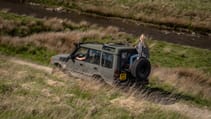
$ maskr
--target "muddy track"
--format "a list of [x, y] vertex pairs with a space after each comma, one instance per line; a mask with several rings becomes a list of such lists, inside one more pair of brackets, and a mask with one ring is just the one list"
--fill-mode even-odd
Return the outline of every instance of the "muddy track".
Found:
[[6, 9], [10, 12], [15, 12], [13, 13], [28, 15], [37, 17], [41, 18], [45, 17], [51, 17], [66, 18], [76, 22], [86, 21], [92, 24], [96, 24], [103, 27], [112, 26], [118, 27], [120, 31], [121, 31], [132, 34], [136, 36], [138, 36], [142, 33], [146, 33], [145, 34], [153, 39], [165, 41], [173, 43], [191, 46], [207, 49], [211, 50], [211, 34], [201, 35], [203, 34], [187, 33], [181, 33], [169, 30], [163, 30], [156, 28], [147, 26], [136, 22], [132, 22], [129, 20], [120, 19], [116, 18], [109, 17], [95, 16], [87, 14], [75, 12], [73, 11], [66, 12], [58, 11], [52, 11], [46, 10], [46, 9], [39, 6], [33, 6], [26, 4], [22, 4], [15, 2], [9, 2], [4, 0], [0, 0], [0, 9]]

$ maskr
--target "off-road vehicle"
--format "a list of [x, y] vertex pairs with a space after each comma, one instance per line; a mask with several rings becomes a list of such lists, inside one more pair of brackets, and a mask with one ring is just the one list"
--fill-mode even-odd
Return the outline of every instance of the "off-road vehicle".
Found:
[[86, 43], [79, 43], [78, 45], [77, 43], [75, 50], [70, 54], [64, 54], [53, 56], [51, 59], [51, 63], [54, 65], [74, 74], [82, 74], [83, 76], [96, 77], [103, 79], [106, 83], [113, 84], [113, 83], [118, 84], [133, 84], [134, 82], [143, 84], [147, 84], [148, 82], [148, 77], [150, 73], [151, 67], [149, 60], [143, 57], [138, 58], [137, 51], [134, 47], [132, 47], [122, 44], [108, 44]]

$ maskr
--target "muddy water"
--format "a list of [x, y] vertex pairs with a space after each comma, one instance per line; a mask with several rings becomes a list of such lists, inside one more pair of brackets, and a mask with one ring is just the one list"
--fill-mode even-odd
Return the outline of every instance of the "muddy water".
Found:
[[211, 50], [211, 35], [204, 35], [184, 33], [179, 33], [171, 30], [167, 31], [161, 30], [157, 28], [147, 26], [142, 24], [138, 24], [134, 22], [127, 20], [106, 17], [96, 16], [86, 14], [82, 14], [75, 12], [71, 12], [51, 11], [47, 10], [44, 8], [37, 6], [33, 6], [26, 4], [22, 4], [15, 2], [10, 2], [2, 0], [0, 0], [0, 9], [6, 9], [10, 11], [15, 13], [29, 15], [41, 18], [46, 17], [51, 17], [66, 18], [71, 20], [75, 22], [86, 21], [87, 21], [92, 24], [97, 24], [97, 25], [105, 27], [110, 26], [115, 26], [119, 28], [119, 30], [128, 33], [138, 36], [142, 33], [144, 33], [148, 36], [156, 40], [160, 40], [169, 42], [174, 43], [202, 48]]

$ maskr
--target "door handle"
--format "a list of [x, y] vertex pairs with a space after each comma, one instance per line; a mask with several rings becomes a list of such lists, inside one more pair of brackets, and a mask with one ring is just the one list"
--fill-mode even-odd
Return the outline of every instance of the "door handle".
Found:
[[94, 67], [94, 70], [97, 70], [97, 67]]
[[80, 64], [80, 66], [83, 66], [83, 64]]

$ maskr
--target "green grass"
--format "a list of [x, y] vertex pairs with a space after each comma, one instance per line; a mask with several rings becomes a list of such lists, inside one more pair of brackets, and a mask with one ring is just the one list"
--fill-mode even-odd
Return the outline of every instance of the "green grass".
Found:
[[31, 59], [29, 60], [34, 61], [41, 64], [47, 65], [51, 62], [50, 61], [51, 56], [55, 55], [56, 53], [52, 51], [50, 51], [45, 48], [41, 47], [37, 47], [29, 45], [26, 46], [16, 47], [5, 45], [0, 45], [0, 54], [12, 56], [19, 57], [26, 59]]
[[6, 112], [2, 112], [0, 115], [0, 118], [3, 119], [13, 119], [11, 118], [15, 119], [13, 118], [24, 119], [47, 119], [50, 117], [46, 116], [38, 115], [31, 113], [33, 114], [27, 114], [14, 111], [4, 111]]
[[12, 20], [23, 23], [24, 24], [25, 23], [26, 25], [27, 22], [34, 21], [40, 21], [40, 19], [29, 16], [23, 16], [12, 13], [6, 12], [1, 11], [0, 13], [0, 17], [4, 19], [11, 20]]
[[191, 47], [174, 44], [160, 41], [150, 40], [149, 43], [149, 45], [153, 45], [150, 49], [150, 54], [151, 58], [150, 59], [152, 63], [152, 64], [157, 65], [164, 67], [179, 67], [190, 68], [194, 68], [207, 72], [209, 75], [211, 72], [211, 51], [209, 50], [202, 49]]
[[211, 31], [210, 26], [209, 20], [211, 13], [211, 2], [207, 0], [184, 0], [186, 1], [180, 0], [175, 1], [169, 0], [164, 0], [166, 1], [160, 0], [117, 0], [110, 2], [112, 1], [106, 0], [89, 0], [85, 1], [81, 0], [75, 1], [68, 0], [64, 1], [54, 0], [29, 0], [34, 2], [52, 6], [63, 6], [67, 8], [68, 9], [76, 9], [82, 11], [101, 15], [108, 16], [113, 16], [117, 17], [133, 19], [142, 21], [148, 23], [156, 24], [161, 26], [163, 25], [171, 27], [175, 29], [179, 28], [183, 28], [192, 30], [196, 31], [209, 32]]

